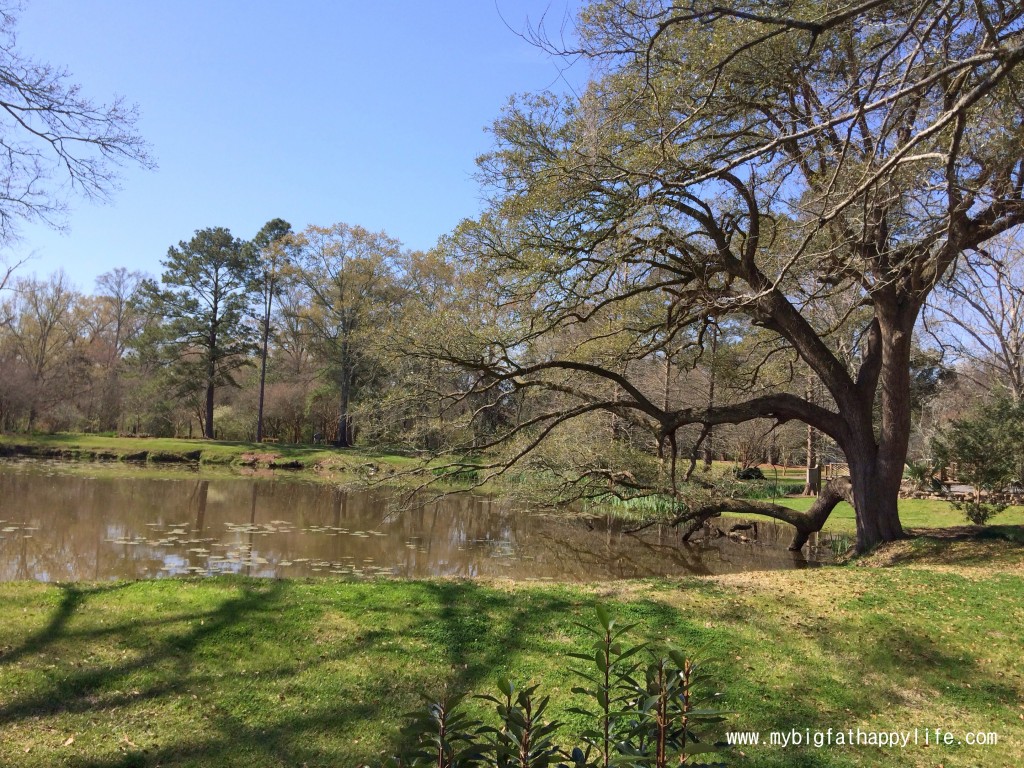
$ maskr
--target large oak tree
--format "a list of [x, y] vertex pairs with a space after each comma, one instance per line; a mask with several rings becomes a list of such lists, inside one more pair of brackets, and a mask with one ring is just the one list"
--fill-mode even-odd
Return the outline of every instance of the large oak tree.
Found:
[[[435, 343], [434, 354], [479, 371], [478, 387], [548, 392], [550, 408], [535, 413], [513, 431], [532, 435], [526, 451], [568, 420], [603, 410], [645, 426], [660, 439], [674, 440], [680, 432], [757, 419], [804, 422], [835, 440], [848, 458], [850, 479], [825, 488], [809, 514], [728, 499], [688, 509], [688, 520], [734, 508], [773, 515], [797, 526], [796, 547], [821, 526], [838, 500], [848, 497], [856, 509], [858, 550], [904, 536], [896, 504], [909, 438], [912, 336], [925, 301], [962, 254], [1024, 221], [1021, 62], [1024, 58], [1024, 12], [1017, 3], [889, 0], [678, 3], [655, 0], [607, 0], [590, 4], [580, 13], [578, 49], [562, 53], [590, 60], [595, 76], [581, 95], [531, 94], [514, 100], [494, 126], [497, 148], [480, 165], [492, 199], [488, 213], [462, 230], [461, 248], [487, 274], [506, 314], [503, 324], [456, 336], [461, 344]], [[628, 361], [657, 358], [680, 339], [703, 345], [706, 328], [731, 321], [763, 328], [762, 360], [786, 359], [802, 378], [809, 370], [824, 395], [811, 401], [802, 382], [752, 390], [746, 399], [668, 406], [630, 378]], [[814, 308], [839, 298], [851, 310], [832, 324]], [[837, 352], [836, 333], [858, 340], [851, 357]]]

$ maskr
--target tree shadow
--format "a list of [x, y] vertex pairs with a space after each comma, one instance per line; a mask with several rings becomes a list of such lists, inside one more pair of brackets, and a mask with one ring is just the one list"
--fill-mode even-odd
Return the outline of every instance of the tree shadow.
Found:
[[[584, 648], [591, 639], [571, 622], [589, 623], [591, 604], [604, 603], [623, 623], [640, 622], [631, 639], [672, 645], [705, 660], [713, 690], [726, 692], [724, 709], [734, 709], [737, 701], [752, 717], [745, 724], [732, 717], [725, 728], [788, 730], [835, 726], [903, 705], [909, 680], [940, 696], [972, 685], [973, 696], [1016, 701], [1022, 692], [1010, 677], [998, 679], [926, 627], [898, 615], [890, 604], [877, 611], [871, 595], [839, 597], [851, 613], [824, 617], [819, 603], [798, 593], [788, 598], [794, 622], [777, 611], [757, 611], [757, 601], [713, 582], [686, 582], [680, 590], [699, 583], [700, 599], [715, 606], [710, 612], [688, 611], [656, 594], [667, 589], [662, 581], [629, 586], [638, 596], [623, 601], [614, 590], [575, 591], [559, 586], [502, 587], [467, 581], [398, 582], [391, 586], [349, 581], [307, 583], [227, 578], [214, 581], [225, 588], [213, 607], [182, 611], [103, 626], [70, 624], [72, 617], [127, 586], [61, 587], [61, 597], [45, 627], [29, 635], [0, 662], [45, 665], [54, 649], [63, 654], [70, 642], [133, 646], [142, 652], [83, 670], [69, 665], [23, 694], [0, 700], [0, 725], [32, 730], [66, 722], [65, 715], [94, 723], [118, 722], [128, 712], [168, 712], [166, 708], [191, 707], [193, 729], [168, 730], [159, 743], [105, 747], [92, 754], [31, 754], [18, 764], [44, 766], [59, 762], [79, 768], [131, 768], [135, 766], [278, 766], [355, 765], [374, 758], [373, 751], [401, 752], [411, 745], [412, 734], [400, 727], [402, 712], [415, 706], [419, 692], [488, 693], [495, 677], [512, 671], [517, 683], [538, 682], [550, 693], [553, 681], [521, 679], [530, 669], [545, 668], [552, 655]], [[763, 750], [750, 754], [749, 765], [825, 768], [873, 758], [874, 754], [811, 749]], [[776, 656], [799, 671], [799, 687], [768, 690], [734, 656], [759, 652], [762, 675]], [[254, 666], [230, 665], [239, 647], [250, 649]], [[285, 650], [267, 663], [258, 658], [269, 642]], [[319, 639], [318, 630], [335, 618], [344, 629]], [[352, 741], [370, 731], [378, 736], [373, 750]], [[566, 659], [553, 665], [566, 678], [574, 662]]]
[[[731, 726], [736, 729], [779, 732], [853, 728], [867, 719], [878, 726], [863, 726], [871, 730], [912, 729], [936, 724], [926, 721], [900, 722], [897, 718], [913, 718], [916, 711], [930, 712], [936, 700], [943, 700], [945, 708], [962, 710], [964, 699], [975, 699], [974, 717], [984, 711], [986, 727], [995, 727], [992, 710], [983, 711], [997, 702], [1012, 708], [1024, 693], [1009, 673], [1004, 676], [966, 650], [970, 637], [939, 632], [956, 624], [955, 614], [918, 621], [916, 613], [926, 607], [941, 611], [940, 607], [904, 602], [905, 613], [898, 610], [900, 603], [880, 602], [877, 593], [837, 595], [835, 602], [848, 609], [846, 615], [823, 615], [822, 603], [786, 593], [790, 616], [780, 618], [770, 612], [760, 613], [745, 600], [716, 614], [716, 620], [742, 626], [751, 635], [737, 642], [722, 636], [723, 657], [741, 649], [762, 649], [765, 656], [799, 670], [798, 684], [787, 689], [761, 687], [738, 672], [731, 687], [742, 694], [752, 721]], [[856, 755], [839, 747], [821, 749], [806, 747], [757, 754], [756, 765], [845, 766], [867, 760], [872, 764], [906, 764], [882, 748], [856, 747]], [[953, 592], [929, 590], [929, 600], [942, 593], [944, 600], [955, 600]], [[1005, 602], [1013, 604], [1013, 585], [1003, 584]], [[1002, 632], [1011, 637], [1013, 618], [1008, 613]], [[761, 657], [762, 670], [771, 671], [771, 664]], [[878, 591], [897, 587], [877, 584]]]
[[[121, 746], [121, 754], [60, 755], [65, 764], [83, 767], [157, 765], [338, 765], [365, 753], [360, 747], [339, 744], [340, 735], [369, 727], [394, 732], [394, 750], [406, 746], [406, 735], [397, 729], [400, 712], [412, 705], [420, 688], [427, 690], [443, 684], [460, 693], [471, 693], [545, 627], [555, 625], [572, 604], [559, 594], [504, 593], [469, 582], [424, 582], [411, 585], [417, 599], [408, 621], [395, 627], [377, 617], [391, 608], [374, 600], [355, 599], [373, 585], [339, 582], [341, 594], [349, 596], [337, 611], [358, 620], [359, 635], [314, 649], [307, 643], [294, 651], [300, 659], [273, 669], [262, 668], [257, 686], [233, 668], [219, 675], [207, 656], [220, 653], [217, 645], [273, 625], [279, 615], [293, 607], [303, 613], [302, 637], [308, 639], [317, 620], [333, 609], [323, 602], [309, 610], [291, 600], [295, 585], [290, 582], [224, 578], [232, 590], [211, 609], [181, 612], [152, 620], [120, 622], [111, 627], [69, 626], [72, 619], [89, 611], [92, 601], [130, 584], [92, 588], [61, 587], [61, 598], [45, 628], [27, 637], [4, 660], [43, 668], [60, 653], [61, 670], [17, 696], [0, 699], [0, 726], [39, 727], [41, 723], [102, 722], [118, 711], [158, 710], [197, 698], [202, 721], [201, 733], [180, 733], [157, 746]], [[247, 713], [238, 704], [240, 689], [251, 690], [259, 697], [288, 688], [301, 673], [325, 678], [336, 664], [356, 665], [369, 652], [387, 645], [402, 647], [412, 641], [429, 647], [434, 656], [430, 669], [441, 670], [435, 679], [390, 680], [386, 670], [369, 669], [361, 676], [331, 683], [337, 695]], [[133, 657], [80, 669], [67, 656], [102, 638], [105, 644], [124, 647], [140, 634], [156, 639]], [[41, 755], [26, 757], [25, 765], [49, 765]], [[288, 697], [301, 697], [302, 686]], [[280, 642], [295, 643], [294, 634]], [[175, 623], [188, 625], [175, 632]]]
[[[185, 632], [170, 634], [146, 653], [124, 663], [79, 671], [60, 678], [44, 691], [12, 700], [0, 708], [0, 725], [26, 717], [87, 710], [97, 706], [114, 707], [146, 699], [153, 699], [180, 690], [185, 686], [191, 664], [189, 655], [198, 645], [243, 620], [254, 611], [263, 610], [279, 596], [281, 582], [269, 582], [265, 585], [244, 585], [239, 597], [225, 600], [215, 610], [168, 618], [167, 623], [199, 619], [198, 624]], [[63, 596], [54, 615], [46, 627], [4, 658], [5, 664], [32, 653], [38, 653], [59, 640], [90, 637], [96, 633], [67, 632], [67, 624], [72, 616], [85, 608], [89, 599], [128, 587], [129, 583], [84, 589], [66, 585], [61, 586]], [[97, 695], [111, 687], [112, 683], [140, 670], [151, 668], [164, 659], [174, 659], [178, 673], [175, 679], [138, 691], [111, 696]], [[131, 630], [137, 630], [140, 624], [130, 621]], [[165, 622], [152, 622], [151, 627]], [[115, 634], [120, 628], [109, 629]]]
[[39, 652], [64, 634], [69, 620], [88, 598], [98, 595], [109, 594], [124, 588], [128, 583], [121, 583], [81, 588], [76, 584], [63, 584], [57, 585], [61, 592], [59, 604], [44, 628], [26, 637], [22, 644], [6, 652], [0, 652], [0, 665], [11, 665], [24, 656]]

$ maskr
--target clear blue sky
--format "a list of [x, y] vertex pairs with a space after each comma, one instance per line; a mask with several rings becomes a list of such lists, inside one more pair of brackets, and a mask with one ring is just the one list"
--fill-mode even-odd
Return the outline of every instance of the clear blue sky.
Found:
[[[141, 108], [140, 133], [151, 143], [158, 170], [124, 169], [121, 191], [104, 207], [73, 198], [66, 234], [35, 225], [23, 227], [23, 239], [8, 250], [8, 257], [35, 256], [19, 273], [44, 276], [62, 266], [79, 288], [91, 292], [96, 275], [120, 265], [157, 274], [168, 248], [200, 228], [226, 225], [237, 237], [250, 238], [269, 218], [284, 217], [296, 228], [339, 221], [387, 231], [411, 248], [427, 248], [464, 218], [480, 211], [480, 190], [472, 177], [475, 157], [491, 146], [487, 128], [514, 92], [565, 88], [558, 71], [565, 66], [523, 40], [505, 25], [521, 29], [547, 12], [549, 30], [556, 32], [575, 0], [343, 1], [296, 2], [188, 0], [158, 3], [139, 0], [28, 0], [18, 23], [19, 48], [30, 56], [68, 69], [85, 94], [99, 102], [119, 93]], [[580, 81], [579, 66], [568, 74]]]

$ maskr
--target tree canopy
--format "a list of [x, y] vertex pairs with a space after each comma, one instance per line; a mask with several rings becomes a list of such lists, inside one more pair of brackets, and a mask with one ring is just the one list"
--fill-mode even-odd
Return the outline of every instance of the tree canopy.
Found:
[[[650, 0], [608, 0], [587, 5], [580, 15], [578, 48], [561, 52], [590, 60], [596, 75], [579, 97], [539, 93], [516, 98], [494, 126], [496, 149], [481, 160], [481, 174], [490, 194], [490, 207], [478, 221], [464, 225], [458, 245], [465, 258], [479, 262], [506, 312], [501, 324], [433, 350], [436, 355], [483, 373], [474, 386], [489, 389], [502, 382], [549, 405], [514, 430], [538, 445], [560, 424], [602, 410], [671, 441], [696, 428], [695, 445], [716, 425], [762, 419], [805, 422], [835, 440], [850, 463], [850, 484], [824, 492], [807, 516], [764, 504], [762, 511], [795, 523], [798, 544], [821, 526], [839, 497], [849, 497], [857, 512], [858, 549], [904, 535], [895, 506], [910, 434], [910, 362], [914, 330], [927, 297], [963, 254], [1024, 221], [1020, 63], [1024, 57], [1024, 13], [1018, 4], [895, 1], [681, 4]], [[726, 402], [665, 403], [631, 374], [641, 361], [664, 358], [675, 344], [706, 350], [709, 327], [726, 324], [761, 330], [743, 365], [748, 395]], [[810, 371], [824, 396], [811, 399], [769, 365]], [[694, 517], [731, 508], [725, 500], [688, 511]], [[842, 355], [838, 337], [854, 339]], [[828, 305], [846, 307], [839, 313], [818, 311]]]
[[399, 241], [383, 232], [371, 232], [362, 227], [338, 223], [328, 227], [312, 225], [306, 228], [297, 241], [297, 276], [308, 292], [311, 301], [301, 317], [329, 365], [338, 393], [338, 418], [335, 444], [341, 447], [350, 447], [354, 441], [354, 427], [351, 409], [358, 389], [377, 365], [377, 340], [397, 309], [402, 292], [396, 279], [403, 252]]

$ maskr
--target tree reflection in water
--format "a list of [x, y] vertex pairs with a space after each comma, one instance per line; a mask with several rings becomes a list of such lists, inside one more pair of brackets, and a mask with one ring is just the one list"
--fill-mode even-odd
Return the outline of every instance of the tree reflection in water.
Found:
[[756, 543], [741, 543], [725, 537], [684, 544], [673, 529], [654, 527], [638, 535], [624, 534], [612, 520], [589, 521], [523, 512], [486, 498], [460, 494], [398, 510], [394, 498], [378, 491], [353, 490], [284, 478], [220, 477], [211, 478], [89, 477], [48, 462], [21, 461], [0, 463], [0, 579], [64, 581], [154, 577], [188, 573], [239, 573], [270, 578], [316, 575], [428, 577], [434, 576], [577, 580], [712, 574], [738, 571], [806, 567], [810, 563], [802, 553], [790, 553], [772, 525], [759, 524]]

